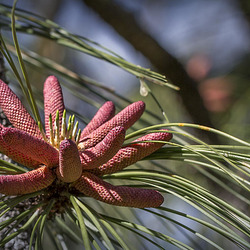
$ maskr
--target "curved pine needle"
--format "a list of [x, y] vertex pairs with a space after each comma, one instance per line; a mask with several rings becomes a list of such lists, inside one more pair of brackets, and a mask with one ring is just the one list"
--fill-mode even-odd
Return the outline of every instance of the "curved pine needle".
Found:
[[216, 204], [223, 207], [229, 211], [230, 211], [236, 215], [249, 222], [250, 222], [250, 218], [242, 212], [237, 209], [231, 205], [212, 194], [209, 191], [197, 184], [177, 175], [169, 174], [168, 174], [161, 172], [142, 170], [128, 170], [121, 172], [112, 174], [108, 176], [105, 176], [105, 178], [127, 178], [133, 180], [140, 180], [144, 178], [150, 178], [149, 181], [160, 181], [164, 184], [169, 184], [165, 182], [172, 183], [177, 186], [179, 185], [183, 190], [187, 190], [187, 192], [193, 192], [194, 196], [194, 199], [198, 194], [202, 195], [207, 199]]
[[24, 168], [14, 164], [1, 159], [0, 160], [0, 166], [2, 166], [6, 167], [6, 169], [11, 171], [12, 170], [18, 173], [24, 173], [28, 171]]
[[84, 220], [83, 216], [82, 215], [81, 211], [77, 203], [77, 198], [71, 195], [70, 197], [69, 197], [72, 204], [76, 212], [79, 225], [81, 229], [82, 237], [84, 245], [86, 250], [91, 250], [91, 248], [88, 234]]
[[[34, 115], [37, 123], [41, 123], [41, 120], [37, 107], [32, 91], [28, 76], [24, 63], [22, 59], [22, 56], [18, 41], [16, 32], [15, 21], [15, 11], [16, 5], [18, 0], [15, 0], [11, 11], [11, 27], [13, 39], [15, 46], [16, 51], [19, 62], [22, 72], [24, 78], [27, 86], [27, 92], [22, 82], [19, 82], [25, 95], [26, 95], [28, 101]], [[28, 96], [27, 94], [28, 92]]]
[[[192, 185], [188, 184], [184, 181], [174, 180], [169, 183], [165, 181], [161, 181], [156, 179], [150, 179], [143, 177], [143, 171], [141, 171], [136, 173], [133, 178], [127, 178], [130, 180], [136, 180], [141, 181], [161, 190], [164, 190], [188, 202], [191, 200], [193, 200], [200, 205], [199, 206], [203, 207], [203, 213], [204, 209], [213, 213], [212, 214], [217, 216], [223, 220], [239, 230], [244, 234], [249, 235], [247, 223], [250, 219], [244, 214], [238, 210], [233, 207], [228, 207], [227, 203], [213, 196], [208, 192], [204, 193], [203, 188], [200, 189], [196, 184]], [[214, 216], [209, 215], [209, 218], [213, 220], [228, 231], [230, 231], [229, 235], [234, 234], [233, 239], [237, 238], [242, 244], [246, 244], [244, 240], [233, 233], [233, 231], [231, 230], [222, 223], [220, 221], [216, 220]], [[150, 172], [147, 175], [151, 177], [157, 174]], [[191, 205], [197, 207], [193, 202]], [[169, 176], [170, 181], [173, 176]], [[132, 170], [128, 175], [132, 174]], [[134, 177], [138, 174], [139, 177]], [[209, 214], [205, 211], [206, 215]], [[244, 225], [244, 219], [246, 222]], [[179, 185], [176, 183], [180, 183]], [[197, 192], [201, 192], [200, 194]]]
[[46, 231], [48, 232], [49, 239], [50, 238], [53, 243], [53, 247], [54, 246], [56, 250], [64, 250], [64, 249], [60, 241], [57, 236], [57, 235], [53, 229], [51, 228], [53, 228], [51, 224], [53, 223], [51, 222], [50, 221], [46, 227]]
[[[198, 237], [202, 239], [217, 249], [223, 250], [223, 248], [222, 248], [214, 242], [209, 239], [203, 235], [202, 235], [195, 230], [194, 230], [182, 223], [176, 220], [166, 216], [160, 213], [155, 212], [151, 210], [145, 208], [141, 210], [143, 210], [148, 212], [149, 213], [156, 215], [156, 216], [164, 219], [168, 221], [170, 221], [179, 226], [183, 228], [192, 233]], [[175, 213], [177, 211], [173, 210], [164, 210], [164, 207], [160, 207], [155, 209], [171, 212], [170, 211], [174, 214], [179, 214], [177, 215], [183, 214], [179, 212]], [[203, 223], [203, 225], [205, 224], [207, 223]], [[189, 216], [184, 216], [187, 217]]]
[[[170, 185], [158, 180], [151, 180], [143, 178], [138, 178], [149, 185], [155, 187], [153, 188], [158, 188], [158, 190], [165, 191], [165, 192], [170, 193], [184, 201], [200, 211], [210, 219], [215, 222], [221, 227], [225, 229], [217, 229], [219, 233], [233, 242], [237, 244], [241, 244], [246, 247], [250, 247], [250, 244], [238, 235], [224, 223], [220, 221], [214, 216], [208, 212], [212, 209], [208, 207], [210, 203], [202, 204], [202, 202], [196, 202], [198, 201], [196, 196], [193, 196], [189, 197], [189, 191], [184, 192], [184, 190], [179, 188], [174, 185]], [[243, 231], [234, 224], [234, 222], [227, 222], [236, 228], [237, 228], [245, 234], [247, 235], [247, 231]], [[222, 214], [215, 214], [222, 219]], [[199, 205], [203, 205], [203, 209], [201, 206]]]
[[180, 248], [181, 249], [192, 249], [192, 248], [181, 242], [171, 237], [146, 227], [133, 222], [134, 223], [132, 223], [128, 221], [111, 217], [101, 214], [102, 217], [109, 221], [118, 224], [116, 225], [120, 225], [133, 229], [135, 229], [142, 232], [170, 243]]
[[122, 239], [112, 226], [105, 220], [103, 219], [99, 219], [99, 220], [106, 228], [114, 237], [116, 240], [117, 238], [117, 240], [122, 248], [122, 249], [127, 250], [129, 250], [129, 247], [127, 245]]
[[[197, 151], [189, 147], [189, 145], [181, 145], [170, 142], [160, 142], [166, 144], [173, 145], [188, 149], [194, 153], [203, 157], [217, 166], [234, 180], [241, 186], [248, 191], [250, 191], [250, 188], [236, 178], [235, 179], [234, 175], [231, 170], [230, 170], [212, 159]], [[235, 164], [225, 157], [217, 152], [217, 150], [212, 148], [212, 147], [201, 140], [189, 134], [185, 133], [181, 133], [174, 131], [165, 131], [175, 134], [179, 134], [184, 136], [207, 147], [212, 150], [220, 157], [226, 162], [228, 163], [235, 168], [243, 172], [248, 175], [248, 173], [247, 173], [240, 168]], [[165, 125], [161, 124], [160, 125], [156, 125], [141, 129], [126, 136], [126, 140], [137, 135], [139, 135], [142, 133], [148, 132], [152, 133], [155, 132], [159, 132], [159, 130], [152, 130], [152, 128], [156, 128], [163, 127]], [[165, 124], [166, 128], [169, 124]], [[193, 125], [195, 124], [190, 124]]]
[[13, 223], [15, 221], [17, 221], [18, 225], [21, 222], [28, 216], [32, 213], [38, 208], [44, 204], [42, 203], [40, 203], [36, 205], [31, 207], [31, 208], [26, 210], [19, 214], [14, 217], [12, 217], [4, 221], [0, 222], [0, 230], [2, 230], [6, 227], [7, 227]]
[[[157, 84], [165, 86], [178, 90], [178, 87], [172, 84], [169, 84], [165, 77], [160, 74], [128, 62], [121, 58], [116, 56], [115, 53], [111, 53], [94, 48], [91, 44], [86, 43], [86, 40], [80, 38], [82, 37], [72, 34], [58, 25], [37, 15], [20, 10], [16, 12], [16, 16], [19, 18], [19, 25], [15, 27], [18, 31], [41, 36], [53, 40], [62, 45], [82, 52], [108, 62], [117, 66], [138, 77], [138, 78], [142, 78]], [[0, 13], [8, 18], [10, 12], [10, 8], [8, 5], [0, 4]], [[7, 29], [9, 28], [8, 23], [2, 23]]]
[[127, 138], [125, 139], [129, 139], [146, 132], [149, 130], [152, 130], [167, 127], [175, 127], [173, 126], [182, 127], [189, 127], [198, 129], [217, 134], [234, 141], [246, 146], [250, 147], [250, 143], [247, 142], [234, 136], [228, 134], [219, 130], [212, 128], [200, 125], [188, 123], [168, 123], [166, 124], [160, 124], [147, 127], [136, 131], [136, 132], [131, 133], [125, 137]]
[[61, 231], [65, 234], [74, 242], [79, 243], [83, 243], [82, 240], [73, 229], [68, 226], [60, 217], [56, 217], [55, 219], [57, 226], [58, 227], [59, 227]]
[[[210, 169], [215, 171], [224, 178], [228, 179], [229, 181], [230, 176], [224, 174], [222, 170], [222, 169], [219, 168], [210, 163], [205, 163], [207, 162], [202, 161], [203, 154], [197, 153], [195, 153], [200, 151], [194, 148], [194, 151], [191, 151], [179, 145], [178, 147], [173, 148], [169, 147], [165, 148], [162, 148], [158, 150], [152, 154], [144, 158], [143, 160], [149, 160], [166, 159], [170, 160], [181, 161], [189, 163], [192, 165], [194, 163], [201, 166], [204, 166]], [[230, 173], [235, 177], [233, 178], [235, 178], [244, 183], [247, 185], [250, 185], [250, 182], [233, 172]], [[223, 160], [215, 154], [210, 155], [204, 154], [206, 157], [210, 157], [215, 160], [221, 160], [221, 163], [223, 163]], [[234, 161], [230, 159], [232, 161], [236, 164], [241, 168], [245, 166], [243, 165], [242, 167], [242, 162]], [[176, 144], [167, 142], [166, 144], [172, 145]], [[194, 147], [189, 146], [192, 148]], [[237, 158], [237, 156], [234, 157]], [[215, 178], [214, 175], [213, 178]], [[190, 151], [189, 153], [187, 152]]]
[[3, 239], [1, 240], [0, 247], [2, 247], [9, 241], [14, 238], [19, 234], [24, 231], [28, 228], [31, 227], [32, 224], [38, 215], [39, 210], [36, 210], [26, 223], [16, 231], [10, 235], [9, 235]]
[[2, 206], [10, 208], [10, 209], [14, 207], [18, 204], [26, 200], [27, 199], [34, 197], [43, 193], [43, 191], [39, 191], [29, 194], [18, 196], [12, 198], [8, 198], [8, 200], [5, 200], [0, 202], [0, 206]]
[[[38, 227], [39, 227], [39, 231], [38, 235], [41, 237], [37, 237], [36, 242], [41, 242], [41, 239], [40, 239], [37, 241], [38, 238], [42, 237], [43, 233], [44, 224], [47, 217], [51, 209], [55, 202], [55, 200], [50, 200], [50, 201], [47, 206], [46, 206], [44, 210], [39, 216], [39, 217], [36, 222], [32, 230], [30, 238], [29, 250], [32, 250], [33, 243], [34, 237]], [[39, 226], [40, 223], [40, 228]], [[41, 205], [40, 206], [41, 208]]]
[[114, 249], [114, 247], [111, 242], [109, 238], [101, 226], [99, 222], [95, 216], [80, 200], [76, 199], [76, 202], [77, 204], [82, 210], [91, 220], [96, 227], [100, 234], [103, 238], [103, 239], [106, 243], [109, 248], [110, 249]]
[[31, 233], [30, 239], [29, 242], [30, 240], [29, 246], [29, 250], [31, 250], [33, 245], [33, 241], [35, 236], [35, 231], [36, 233], [37, 227], [38, 227], [40, 222], [42, 218], [42, 215], [40, 215], [34, 225]]

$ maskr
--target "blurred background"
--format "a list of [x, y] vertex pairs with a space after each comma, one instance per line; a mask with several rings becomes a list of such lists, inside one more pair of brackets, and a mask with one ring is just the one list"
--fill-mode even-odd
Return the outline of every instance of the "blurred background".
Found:
[[[31, 11], [54, 21], [71, 32], [91, 39], [112, 50], [127, 60], [137, 65], [152, 69], [165, 75], [169, 81], [180, 87], [180, 91], [174, 91], [154, 85], [150, 86], [172, 122], [179, 121], [183, 122], [188, 121], [217, 128], [245, 139], [249, 138], [248, 125], [248, 95], [249, 89], [248, 79], [249, 75], [248, 71], [250, 44], [250, 34], [249, 1], [225, 0], [187, 0], [136, 0], [120, 1], [60, 0], [24, 1], [20, 0], [17, 6]], [[103, 83], [107, 86], [114, 89], [120, 94], [136, 99], [140, 98], [138, 80], [133, 76], [109, 64], [75, 51], [66, 49], [48, 40], [28, 35], [19, 35], [23, 46], [54, 60], [77, 73], [86, 75]], [[148, 108], [161, 114], [150, 98], [144, 98], [148, 104]], [[34, 72], [33, 78], [42, 83], [44, 76]], [[79, 104], [72, 104], [74, 109]], [[6, 4], [10, 1], [1, 0]], [[210, 138], [216, 142], [217, 138]]]
[[[35, 13], [52, 20], [69, 31], [92, 40], [110, 49], [130, 62], [153, 70], [165, 75], [170, 82], [180, 87], [180, 92], [159, 85], [149, 84], [152, 91], [166, 113], [171, 122], [190, 122], [205, 125], [216, 128], [248, 141], [250, 138], [249, 119], [250, 89], [250, 0], [242, 0], [130, 0], [125, 1], [117, 0], [53, 0], [19, 0], [18, 7]], [[78, 74], [82, 74], [92, 78], [115, 90], [119, 94], [133, 100], [142, 100], [146, 102], [147, 109], [160, 116], [162, 112], [150, 96], [144, 97], [140, 96], [140, 83], [138, 79], [117, 67], [103, 61], [64, 47], [53, 42], [39, 37], [18, 33], [20, 45], [53, 60]], [[81, 101], [76, 102], [70, 93], [64, 92], [66, 105], [84, 116], [92, 117], [96, 111], [96, 108]], [[42, 84], [48, 74], [37, 70], [29, 71], [31, 83], [36, 84], [37, 89], [42, 89]], [[226, 143], [211, 134], [206, 140], [211, 143]], [[178, 208], [184, 205], [175, 200], [172, 207]], [[2, 3], [11, 4], [6, 0], [1, 0]], [[199, 136], [203, 139], [204, 131]], [[149, 225], [153, 222], [149, 219]]]

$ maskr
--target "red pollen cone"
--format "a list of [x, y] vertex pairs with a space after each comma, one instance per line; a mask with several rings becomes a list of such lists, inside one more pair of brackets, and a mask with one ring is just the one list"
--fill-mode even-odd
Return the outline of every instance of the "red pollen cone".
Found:
[[[33, 160], [43, 164], [49, 167], [57, 166], [58, 164], [58, 151], [53, 147], [49, 144], [43, 140], [32, 136], [18, 129], [14, 128], [6, 128], [2, 131], [1, 136], [6, 144], [11, 145], [11, 149], [19, 152], [23, 155], [26, 155], [26, 157], [30, 157]], [[15, 160], [19, 162], [22, 161], [22, 157], [20, 160], [16, 158]]]
[[40, 138], [42, 138], [41, 132], [40, 132], [39, 128], [34, 120], [30, 115], [22, 104], [18, 97], [14, 94], [7, 84], [0, 80], [0, 106], [7, 117], [14, 127], [18, 128], [18, 129], [22, 130], [31, 135]]
[[77, 146], [72, 140], [68, 139], [66, 139], [61, 142], [59, 150], [59, 168], [57, 168], [57, 177], [63, 181], [64, 182], [68, 182], [68, 183], [76, 181], [81, 176], [82, 172], [82, 167]]
[[109, 131], [115, 127], [120, 126], [124, 127], [126, 131], [129, 127], [130, 127], [140, 118], [144, 111], [145, 107], [145, 106], [144, 102], [140, 101], [133, 103], [125, 108], [111, 119], [99, 127], [90, 134], [84, 138], [80, 141], [79, 146], [81, 148], [89, 148], [94, 146], [98, 143], [107, 135]]
[[88, 124], [83, 130], [80, 137], [80, 140], [87, 136], [88, 135], [100, 126], [109, 120], [114, 116], [115, 112], [115, 107], [113, 103], [114, 102], [109, 101], [105, 103], [104, 104], [104, 105], [100, 108], [92, 119]]
[[54, 181], [55, 177], [51, 170], [50, 170], [45, 166], [36, 169], [23, 174], [13, 175], [6, 175], [0, 176], [0, 193], [8, 195], [15, 195], [26, 194], [38, 191], [43, 189], [49, 186]]
[[144, 142], [138, 143], [141, 141], [168, 141], [172, 138], [172, 134], [165, 132], [161, 132], [157, 133], [151, 133], [139, 138], [136, 140], [132, 142], [132, 144], [127, 146], [120, 149], [115, 156], [106, 163], [102, 165], [98, 168], [91, 171], [93, 173], [97, 175], [111, 174], [112, 173], [120, 171], [126, 167], [131, 165], [151, 154], [158, 149], [165, 145], [164, 143], [150, 142]]
[[49, 76], [46, 80], [44, 84], [44, 91], [43, 89], [44, 97], [44, 104], [45, 124], [45, 129], [47, 137], [51, 136], [50, 135], [49, 122], [49, 118], [50, 114], [52, 115], [52, 119], [53, 125], [55, 120], [57, 109], [59, 112], [59, 125], [60, 123], [59, 131], [61, 128], [61, 123], [63, 112], [65, 108], [64, 105], [63, 96], [60, 84], [55, 76]]
[[87, 169], [92, 169], [97, 167], [108, 161], [108, 160], [114, 156], [121, 147], [123, 143], [125, 135], [125, 131], [123, 127], [116, 127], [110, 131], [105, 138], [94, 147], [84, 150], [80, 153], [80, 157], [82, 165], [84, 170]]
[[135, 188], [123, 186], [114, 186], [106, 182], [94, 175], [88, 172], [83, 172], [82, 177], [73, 184], [75, 188], [87, 196], [91, 197], [95, 199], [112, 205], [121, 206], [134, 207], [138, 208], [151, 207], [159, 207], [163, 203], [164, 199], [162, 195], [158, 192], [154, 190], [147, 189]]

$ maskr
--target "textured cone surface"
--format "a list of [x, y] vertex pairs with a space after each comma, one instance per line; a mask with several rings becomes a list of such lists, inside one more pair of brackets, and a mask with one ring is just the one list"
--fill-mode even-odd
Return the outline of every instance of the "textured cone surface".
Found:
[[[33, 160], [38, 162], [44, 164], [49, 167], [57, 166], [59, 157], [58, 152], [54, 147], [47, 143], [43, 140], [32, 136], [20, 130], [13, 128], [5, 128], [1, 134], [1, 135], [3, 139], [6, 144], [11, 145], [11, 149], [21, 153], [23, 155], [25, 155]], [[20, 162], [19, 159], [15, 159], [19, 162]], [[20, 160], [22, 161], [22, 157]]]
[[81, 162], [83, 167], [83, 169], [92, 169], [97, 167], [101, 165], [106, 162], [116, 154], [121, 147], [123, 143], [125, 135], [125, 131], [123, 127], [117, 127], [113, 129], [112, 129], [103, 140], [94, 147], [91, 148], [83, 151], [80, 155]]
[[65, 108], [64, 105], [63, 96], [60, 84], [55, 76], [49, 76], [46, 80], [44, 84], [44, 91], [43, 89], [44, 97], [44, 103], [45, 123], [45, 128], [46, 134], [49, 138], [50, 133], [49, 124], [49, 117], [50, 113], [52, 115], [52, 119], [53, 125], [55, 120], [57, 109], [59, 112], [59, 122], [60, 126], [59, 129], [61, 129], [61, 123], [63, 112]]
[[38, 191], [43, 189], [47, 187], [54, 181], [55, 177], [51, 171], [46, 167], [44, 166], [26, 173], [17, 175], [10, 175], [0, 176], [0, 193], [8, 195], [17, 195], [26, 194]]
[[139, 143], [135, 142], [151, 140], [164, 141], [168, 141], [172, 138], [172, 134], [165, 132], [167, 133], [154, 133], [143, 136], [132, 142], [133, 144], [130, 145], [122, 148], [118, 151], [116, 155], [106, 163], [101, 166], [97, 169], [91, 170], [91, 172], [97, 175], [101, 175], [113, 173], [121, 170], [128, 166], [132, 165], [133, 164], [147, 156], [151, 154], [158, 149], [165, 145], [164, 143], [145, 142]]
[[106, 136], [109, 131], [115, 127], [120, 126], [124, 127], [126, 131], [129, 127], [130, 127], [140, 118], [143, 113], [145, 109], [145, 105], [143, 101], [140, 101], [133, 103], [125, 108], [111, 119], [102, 125], [80, 141], [79, 147], [84, 148], [89, 148], [94, 146], [98, 143]]
[[14, 149], [11, 144], [7, 144], [4, 140], [1, 134], [2, 134], [2, 132], [8, 129], [0, 125], [0, 152], [6, 155], [13, 160], [23, 165], [28, 167], [33, 168], [39, 165], [40, 163], [41, 162], [37, 161], [30, 157], [25, 154], [27, 153], [22, 153], [18, 150]]
[[115, 108], [114, 104], [110, 101], [107, 102], [100, 108], [92, 119], [84, 129], [81, 134], [80, 140], [87, 136], [88, 135], [100, 126], [109, 120], [114, 116], [115, 112]]
[[104, 181], [96, 176], [92, 174], [84, 171], [82, 177], [74, 183], [74, 187], [87, 196], [89, 196], [97, 200], [110, 204], [120, 206], [134, 207], [138, 208], [151, 207], [158, 207], [163, 203], [164, 199], [162, 195], [158, 192], [154, 190], [146, 189], [135, 188], [122, 186], [114, 186]]
[[18, 97], [14, 94], [7, 84], [0, 80], [0, 106], [7, 117], [14, 127], [15, 127], [26, 132], [31, 135], [39, 138], [43, 138], [38, 127], [36, 123], [32, 117], [30, 115], [22, 104]]
[[63, 181], [66, 182], [73, 182], [77, 180], [81, 176], [82, 172], [82, 166], [80, 161], [79, 154], [76, 144], [72, 141], [72, 140], [68, 139], [67, 140], [63, 140], [60, 145], [59, 154], [59, 168], [57, 168], [57, 177]]

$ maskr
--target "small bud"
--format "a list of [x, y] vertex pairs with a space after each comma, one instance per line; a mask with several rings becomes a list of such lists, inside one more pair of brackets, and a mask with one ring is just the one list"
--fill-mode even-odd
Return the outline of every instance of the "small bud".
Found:
[[50, 113], [49, 117], [49, 121], [50, 133], [50, 144], [53, 146], [55, 146], [54, 138], [53, 127], [52, 120], [52, 116]]
[[76, 136], [79, 123], [78, 121], [77, 121], [73, 129], [72, 136], [72, 137], [74, 141]]
[[66, 135], [66, 110], [64, 110], [62, 118], [61, 133], [61, 139], [64, 140]]
[[71, 124], [71, 116], [70, 114], [68, 121], [67, 132], [69, 132]]
[[81, 129], [79, 129], [76, 137], [76, 145], [78, 145], [80, 138], [81, 133]]
[[60, 131], [59, 126], [60, 128], [59, 115], [59, 111], [58, 109], [56, 113], [55, 124], [55, 141], [58, 146], [60, 144], [60, 140], [59, 135], [60, 135]]

